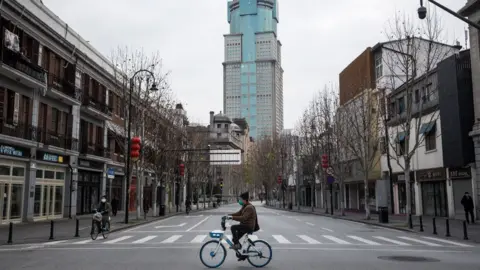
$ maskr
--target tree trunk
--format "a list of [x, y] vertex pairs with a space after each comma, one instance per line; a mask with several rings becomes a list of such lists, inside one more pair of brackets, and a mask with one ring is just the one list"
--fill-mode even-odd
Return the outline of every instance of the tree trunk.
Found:
[[340, 189], [339, 196], [341, 215], [344, 216], [345, 216], [345, 203], [344, 198], [345, 186], [343, 182], [343, 178], [341, 177], [340, 176], [339, 183]]
[[405, 163], [404, 176], [405, 180], [406, 200], [406, 213], [407, 213], [406, 217], [407, 225], [409, 221], [409, 217], [412, 212], [411, 207], [412, 198], [411, 197], [410, 177], [410, 159], [406, 160], [405, 159]]
[[152, 212], [153, 210], [152, 216], [155, 217], [157, 212], [157, 204], [160, 202], [157, 202], [158, 184], [158, 177], [156, 177], [155, 180], [152, 185], [153, 192], [152, 199]]
[[364, 177], [364, 195], [365, 213], [365, 219], [370, 220], [371, 218], [369, 204], [369, 180], [368, 182], [369, 175], [368, 170], [365, 170]]

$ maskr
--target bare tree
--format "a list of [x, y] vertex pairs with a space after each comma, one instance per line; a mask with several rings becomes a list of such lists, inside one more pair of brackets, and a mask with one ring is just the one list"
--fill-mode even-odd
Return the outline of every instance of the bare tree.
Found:
[[[446, 45], [443, 39], [443, 29], [440, 18], [433, 9], [425, 20], [419, 21], [419, 24], [414, 23], [411, 19], [404, 15], [397, 14], [389, 24], [389, 28], [385, 31], [389, 40], [383, 47], [384, 56], [382, 56], [382, 60], [388, 74], [383, 74], [387, 79], [380, 83], [379, 88], [384, 92], [379, 96], [384, 108], [381, 110], [389, 112], [383, 116], [383, 124], [389, 127], [382, 128], [382, 134], [388, 148], [386, 152], [388, 160], [393, 159], [404, 172], [406, 192], [406, 204], [407, 220], [411, 210], [411, 199], [410, 175], [412, 158], [417, 150], [425, 142], [425, 133], [421, 130], [425, 124], [436, 123], [439, 115], [438, 110], [438, 96], [434, 71], [438, 63], [458, 50], [452, 46]], [[390, 98], [401, 98], [396, 103]]]
[[[153, 134], [145, 129], [157, 127], [156, 126], [146, 122], [145, 119], [154, 119], [156, 120], [167, 117], [171, 114], [172, 103], [172, 98], [170, 89], [166, 79], [169, 74], [162, 71], [162, 64], [160, 56], [158, 52], [148, 56], [141, 50], [131, 50], [127, 48], [118, 48], [112, 54], [112, 62], [116, 69], [116, 79], [118, 82], [117, 88], [112, 90], [116, 93], [111, 99], [118, 97], [117, 101], [122, 105], [117, 113], [119, 117], [108, 123], [110, 129], [113, 129], [110, 138], [114, 139], [123, 154], [126, 168], [127, 152], [128, 114], [132, 115], [131, 132], [131, 136], [140, 136], [145, 139], [146, 134]], [[142, 205], [141, 201], [143, 189], [142, 184], [144, 182], [144, 171], [149, 165], [145, 163], [144, 155], [138, 162], [131, 162], [132, 170], [131, 168], [132, 175], [135, 168], [137, 177], [137, 218], [140, 218], [142, 214]], [[151, 72], [155, 75], [155, 82], [148, 72], [143, 72], [139, 73], [133, 78], [134, 74], [140, 70], [147, 70]], [[132, 111], [129, 113], [129, 100], [130, 86], [132, 91]], [[154, 82], [159, 90], [155, 92], [148, 91]], [[131, 175], [125, 177], [129, 179], [127, 188], [129, 188], [133, 179]], [[144, 146], [152, 145], [152, 141], [144, 140]], [[134, 85], [130, 85], [130, 79], [133, 79]]]
[[364, 182], [364, 197], [365, 215], [366, 219], [370, 219], [369, 196], [369, 179], [379, 179], [380, 175], [380, 153], [378, 152], [379, 138], [379, 124], [377, 112], [378, 108], [378, 101], [377, 92], [373, 89], [362, 89], [361, 93], [354, 97], [337, 110], [335, 126], [337, 135], [341, 140], [344, 145], [344, 160], [347, 164], [352, 163], [358, 164], [359, 171], [362, 173]]
[[191, 187], [189, 197], [193, 197], [193, 201], [196, 202], [198, 210], [199, 195], [198, 191], [201, 190], [203, 195], [205, 193], [204, 188], [204, 184], [209, 178], [209, 155], [208, 148], [209, 132], [207, 127], [203, 126], [189, 126], [187, 129], [187, 138], [189, 149], [187, 160], [187, 174], [190, 179]]

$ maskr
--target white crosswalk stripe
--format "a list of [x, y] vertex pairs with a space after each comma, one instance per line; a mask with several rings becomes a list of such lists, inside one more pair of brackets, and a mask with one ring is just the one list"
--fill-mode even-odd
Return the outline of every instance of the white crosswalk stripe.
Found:
[[104, 244], [111, 244], [119, 242], [133, 237], [134, 236], [125, 236], [115, 239], [104, 242]]
[[377, 236], [372, 236], [375, 238], [379, 239], [383, 241], [392, 243], [397, 245], [404, 246], [410, 246], [410, 244], [403, 242], [392, 239], [386, 238], [387, 237]]
[[408, 240], [414, 242], [415, 242], [429, 246], [431, 246], [440, 247], [441, 245], [434, 243], [429, 242], [420, 240], [418, 239], [412, 238], [410, 237], [401, 236], [397, 237], [405, 240]]
[[182, 235], [174, 235], [161, 242], [162, 243], [173, 243], [182, 237]]
[[151, 235], [153, 236], [148, 236], [140, 239], [133, 242], [133, 244], [138, 244], [145, 243], [153, 239], [159, 237], [155, 235]]
[[274, 235], [272, 236], [276, 239], [275, 240], [282, 244], [287, 244], [291, 243], [291, 242], [281, 235]]
[[[334, 235], [282, 235], [278, 234], [274, 235], [268, 235], [261, 234], [247, 236], [253, 241], [262, 239], [272, 244], [303, 245], [307, 244], [312, 245], [364, 245], [379, 246], [383, 245], [390, 246], [413, 246], [446, 247], [462, 248], [477, 247], [477, 244], [465, 243], [438, 238], [422, 236], [418, 237], [400, 236], [380, 236]], [[52, 241], [43, 243], [43, 245], [52, 246], [59, 246], [67, 244], [79, 245], [88, 244], [116, 244], [120, 245], [131, 244], [201, 244], [211, 239], [208, 234], [202, 234], [194, 235], [188, 234], [165, 235], [167, 234], [134, 236], [132, 235], [121, 235], [116, 238], [112, 237], [106, 241], [101, 238], [95, 241], [87, 239]], [[232, 242], [232, 236], [227, 234], [225, 236]]]
[[334, 243], [343, 244], [351, 244], [351, 243], [338, 238], [330, 235], [324, 235], [322, 236], [330, 240], [336, 242]]
[[380, 245], [379, 243], [366, 239], [365, 239], [361, 237], [356, 236], [348, 235], [349, 238], [371, 245]]
[[308, 236], [304, 235], [297, 235], [298, 237], [307, 242], [310, 244], [321, 244], [320, 242]]

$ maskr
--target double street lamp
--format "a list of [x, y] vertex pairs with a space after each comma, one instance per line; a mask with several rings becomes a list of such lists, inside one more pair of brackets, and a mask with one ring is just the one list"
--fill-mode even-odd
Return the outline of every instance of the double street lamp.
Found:
[[[125, 192], [126, 196], [125, 203], [125, 223], [128, 224], [129, 216], [129, 203], [130, 175], [131, 149], [131, 132], [132, 110], [132, 95], [134, 88], [135, 79], [136, 75], [142, 72], [148, 73], [153, 79], [153, 83], [149, 90], [153, 92], [158, 90], [157, 86], [155, 82], [155, 77], [152, 71], [145, 69], [140, 69], [133, 74], [129, 81], [130, 86], [129, 87], [129, 94], [128, 113], [128, 117], [127, 140], [127, 158], [126, 179], [127, 183]], [[141, 192], [138, 189], [137, 192]]]
[[[426, 0], [438, 7], [450, 14], [461, 20], [480, 31], [480, 24], [479, 24], [467, 19], [456, 12], [450, 9], [434, 0]], [[423, 20], [427, 17], [427, 10], [425, 6], [423, 4], [423, 0], [420, 0], [420, 6], [417, 11], [418, 13], [419, 18]]]

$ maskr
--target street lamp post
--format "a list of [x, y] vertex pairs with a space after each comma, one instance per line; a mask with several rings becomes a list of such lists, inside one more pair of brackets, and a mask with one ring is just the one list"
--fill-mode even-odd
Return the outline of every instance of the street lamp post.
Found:
[[152, 76], [153, 80], [153, 84], [149, 90], [152, 91], [156, 91], [158, 90], [157, 86], [155, 82], [155, 77], [153, 73], [149, 70], [144, 69], [140, 69], [133, 74], [129, 81], [130, 86], [129, 87], [129, 94], [128, 113], [128, 117], [127, 140], [127, 149], [128, 147], [127, 154], [126, 183], [127, 183], [125, 192], [126, 196], [125, 205], [125, 223], [128, 224], [129, 216], [129, 199], [130, 177], [131, 147], [131, 137], [132, 105], [132, 95], [134, 88], [134, 80], [137, 74], [144, 72], [148, 73]]
[[[450, 9], [434, 0], [426, 0], [438, 7], [450, 14], [461, 20], [466, 23], [480, 31], [480, 24], [474, 22], [462, 16], [456, 12]], [[420, 19], [425, 19], [427, 14], [427, 10], [424, 6], [423, 4], [423, 0], [420, 0], [420, 6], [417, 11]]]

